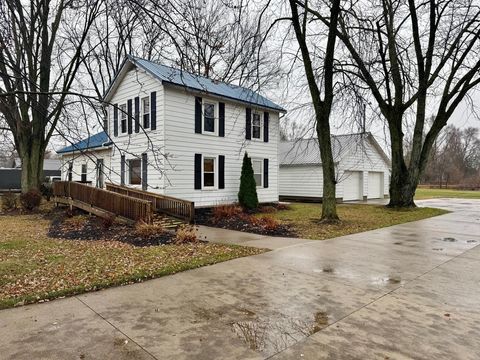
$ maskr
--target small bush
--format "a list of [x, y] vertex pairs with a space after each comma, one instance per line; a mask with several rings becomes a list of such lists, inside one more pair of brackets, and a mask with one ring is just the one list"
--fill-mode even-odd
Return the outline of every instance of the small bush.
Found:
[[137, 237], [146, 238], [150, 238], [158, 236], [162, 234], [165, 230], [162, 225], [158, 224], [149, 224], [142, 221], [141, 221], [136, 224], [135, 229], [135, 234]]
[[233, 218], [231, 217], [236, 217], [243, 213], [243, 209], [239, 206], [232, 204], [228, 205], [221, 205], [213, 208], [212, 213], [212, 215], [214, 219], [214, 221], [218, 221], [224, 219]]
[[114, 224], [115, 220], [115, 215], [109, 215], [103, 218], [102, 219], [102, 225], [104, 229], [108, 230]]
[[263, 206], [260, 208], [260, 212], [263, 213], [275, 213], [277, 210], [278, 209], [273, 206]]
[[189, 243], [194, 242], [198, 242], [197, 233], [195, 227], [191, 225], [182, 225], [177, 229], [174, 241], [178, 244]]
[[50, 201], [50, 200], [53, 195], [53, 187], [51, 183], [43, 183], [40, 187], [40, 191], [43, 197], [48, 201]]
[[6, 192], [2, 197], [2, 209], [5, 211], [11, 211], [17, 209], [18, 205], [18, 197], [12, 192]]
[[277, 210], [290, 210], [291, 208], [292, 207], [288, 204], [284, 203], [278, 203], [277, 206]]
[[64, 221], [64, 225], [71, 229], [80, 229], [84, 227], [88, 220], [88, 215], [72, 215], [71, 217], [67, 217]]
[[20, 196], [20, 202], [22, 206], [25, 210], [31, 211], [39, 207], [41, 202], [42, 197], [41, 193], [37, 190], [36, 189], [32, 189], [24, 193], [23, 192]]
[[265, 231], [272, 232], [278, 230], [280, 223], [275, 219], [271, 217], [267, 216], [262, 216], [264, 217], [259, 218], [260, 227], [261, 225]]

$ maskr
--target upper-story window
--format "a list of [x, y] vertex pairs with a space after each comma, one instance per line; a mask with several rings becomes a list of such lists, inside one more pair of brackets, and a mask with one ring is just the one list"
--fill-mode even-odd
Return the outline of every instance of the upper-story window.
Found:
[[123, 104], [119, 106], [120, 117], [121, 121], [121, 133], [126, 133], [127, 131], [127, 113], [126, 106], [127, 105]]
[[252, 116], [252, 137], [255, 139], [259, 139], [261, 138], [262, 128], [262, 124], [261, 115], [258, 113], [253, 113]]
[[142, 99], [142, 107], [143, 127], [145, 128], [149, 128], [150, 126], [150, 99], [149, 97], [145, 97], [143, 98]]
[[203, 107], [203, 131], [207, 133], [214, 133], [215, 131], [215, 105], [214, 103], [204, 102]]

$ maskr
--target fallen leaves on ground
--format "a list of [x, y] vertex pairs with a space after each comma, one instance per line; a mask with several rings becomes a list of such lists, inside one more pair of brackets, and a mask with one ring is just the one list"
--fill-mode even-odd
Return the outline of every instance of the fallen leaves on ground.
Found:
[[80, 293], [116, 285], [126, 284], [240, 257], [262, 253], [262, 249], [206, 243], [139, 247], [117, 241], [101, 240], [78, 240], [52, 239], [47, 236], [50, 220], [39, 214], [0, 216], [0, 226], [2, 233], [0, 240], [0, 308]]

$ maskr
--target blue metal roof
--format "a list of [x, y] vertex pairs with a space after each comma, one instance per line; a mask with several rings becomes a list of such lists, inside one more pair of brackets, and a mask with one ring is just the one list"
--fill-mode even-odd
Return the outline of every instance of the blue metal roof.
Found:
[[105, 131], [101, 132], [93, 135], [76, 143], [66, 147], [57, 151], [57, 153], [66, 153], [76, 151], [80, 151], [100, 147], [109, 145], [111, 142], [108, 136]]
[[250, 89], [212, 80], [206, 77], [199, 76], [174, 68], [156, 63], [140, 58], [129, 55], [128, 59], [138, 66], [146, 71], [158, 79], [163, 82], [172, 84], [223, 97], [232, 99], [251, 104], [276, 110], [284, 113], [285, 109]]

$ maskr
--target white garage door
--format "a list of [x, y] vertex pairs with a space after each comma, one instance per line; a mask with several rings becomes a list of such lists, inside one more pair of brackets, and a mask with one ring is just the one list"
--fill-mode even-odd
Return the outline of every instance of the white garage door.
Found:
[[344, 182], [343, 193], [343, 201], [356, 200], [363, 200], [362, 189], [362, 173], [357, 171], [345, 171], [344, 175], [344, 179], [343, 184]]
[[371, 199], [383, 198], [383, 173], [381, 172], [369, 172], [368, 175], [368, 198]]

